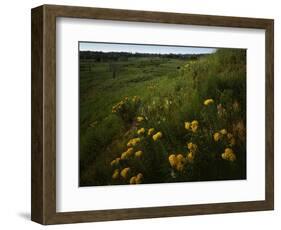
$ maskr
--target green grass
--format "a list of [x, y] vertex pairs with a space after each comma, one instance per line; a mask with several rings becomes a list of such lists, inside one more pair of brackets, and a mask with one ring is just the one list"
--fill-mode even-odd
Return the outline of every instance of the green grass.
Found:
[[[110, 61], [98, 62], [91, 60], [80, 60], [80, 167], [80, 186], [120, 184], [128, 184], [131, 177], [139, 173], [143, 174], [142, 183], [156, 183], [188, 181], [222, 180], [246, 178], [246, 114], [246, 51], [235, 49], [219, 49], [216, 53], [201, 57], [197, 60], [161, 57], [131, 57], [126, 60], [114, 61], [117, 71], [114, 79]], [[188, 152], [187, 142], [195, 143], [198, 147], [195, 157], [192, 161], [185, 160], [183, 169], [179, 170], [171, 166], [168, 159], [170, 154], [182, 154], [185, 158]], [[112, 167], [109, 163], [127, 150], [127, 143], [130, 139], [141, 136], [141, 143], [134, 147], [134, 151], [142, 150], [144, 155], [139, 159], [133, 156], [128, 159], [120, 161], [118, 165]], [[213, 134], [221, 129], [225, 129], [234, 136], [236, 143], [232, 147], [225, 138], [217, 142], [213, 138]], [[231, 147], [237, 159], [233, 161], [222, 159], [221, 155], [227, 147]], [[129, 174], [125, 179], [121, 175], [116, 179], [112, 179], [113, 172], [117, 169], [121, 170], [127, 167], [131, 168]], [[194, 132], [185, 129], [184, 122], [196, 120], [200, 123], [198, 130]], [[148, 128], [153, 128], [164, 135], [158, 141], [154, 141], [147, 133]], [[112, 113], [112, 107], [123, 100], [125, 104], [120, 112]], [[215, 102], [207, 107], [203, 104], [205, 100], [211, 98]], [[146, 131], [144, 135], [138, 135], [137, 130], [143, 127]], [[137, 115], [146, 118], [143, 122], [136, 122]], [[140, 101], [136, 103], [131, 102], [134, 96], [140, 97]]]

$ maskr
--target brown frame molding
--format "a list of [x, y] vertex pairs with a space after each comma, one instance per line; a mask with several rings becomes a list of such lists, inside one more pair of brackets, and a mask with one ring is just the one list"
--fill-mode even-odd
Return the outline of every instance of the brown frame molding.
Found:
[[[101, 221], [148, 218], [223, 213], [266, 210], [274, 210], [274, 72], [274, 21], [269, 19], [248, 18], [202, 15], [156, 12], [138, 11], [96, 8], [49, 5], [45, 5], [32, 9], [32, 105], [32, 160], [31, 219], [36, 222], [43, 224], [56, 224], [82, 222]], [[192, 205], [123, 209], [113, 210], [68, 212], [56, 213], [56, 206], [56, 17], [64, 17], [128, 21], [158, 23], [165, 23], [214, 26], [248, 28], [264, 29], [266, 33], [266, 127], [266, 185], [265, 189], [266, 199], [262, 201], [258, 201], [223, 203]]]

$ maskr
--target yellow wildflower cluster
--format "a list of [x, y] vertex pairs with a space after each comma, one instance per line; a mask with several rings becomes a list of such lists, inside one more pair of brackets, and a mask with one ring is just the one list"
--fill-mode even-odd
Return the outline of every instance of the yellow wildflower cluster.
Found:
[[137, 130], [137, 134], [140, 135], [144, 134], [145, 133], [145, 129], [144, 128], [140, 128], [142, 129]]
[[137, 122], [141, 122], [144, 121], [144, 117], [143, 116], [139, 116], [136, 118]]
[[119, 169], [115, 169], [112, 176], [112, 179], [117, 179], [119, 176]]
[[162, 132], [158, 132], [152, 136], [153, 140], [156, 141], [162, 138], [163, 134], [162, 136]]
[[144, 153], [140, 150], [136, 152], [135, 153], [135, 157], [140, 158], [143, 154]]
[[127, 159], [133, 154], [133, 148], [128, 148], [127, 151], [126, 151], [121, 154], [121, 158], [122, 160]]
[[187, 145], [188, 149], [192, 152], [196, 152], [197, 150], [197, 145], [191, 142], [187, 143]]
[[194, 161], [195, 155], [197, 151], [197, 147], [198, 149], [197, 145], [191, 142], [189, 142], [188, 144], [187, 142], [187, 146], [189, 150], [189, 151], [187, 155], [187, 160], [192, 163]]
[[214, 140], [214, 141], [218, 142], [221, 138], [222, 137], [221, 133], [217, 132], [216, 133], [215, 132], [213, 136]]
[[185, 165], [187, 161], [186, 160], [182, 154], [176, 154], [178, 155], [172, 154], [171, 154], [168, 159], [170, 164], [172, 168], [176, 169], [178, 171], [183, 171]]
[[137, 175], [130, 178], [130, 184], [140, 184], [142, 182], [143, 178], [143, 174], [142, 173], [138, 173]]
[[116, 159], [112, 160], [110, 164], [111, 166], [115, 166], [119, 165], [120, 159], [118, 156]]
[[185, 124], [185, 129], [188, 130], [190, 129], [191, 125], [191, 124], [192, 123], [188, 122], [183, 123]]
[[220, 129], [220, 133], [223, 135], [226, 135], [227, 134], [227, 130], [226, 129], [222, 129], [221, 131]]
[[223, 129], [219, 131], [214, 133], [213, 135], [214, 141], [218, 142], [219, 141], [223, 139], [224, 138], [226, 138], [228, 142], [229, 146], [234, 146], [236, 142], [235, 139], [231, 133], [228, 133], [226, 129]]
[[191, 121], [193, 122], [186, 122], [184, 123], [185, 127], [186, 130], [190, 130], [195, 133], [197, 130], [199, 126], [199, 122], [196, 120]]
[[115, 113], [123, 112], [128, 109], [128, 107], [132, 106], [136, 106], [139, 105], [140, 99], [140, 98], [141, 97], [135, 96], [130, 99], [128, 98], [130, 97], [126, 97], [122, 100], [116, 104], [112, 107], [112, 112]]
[[214, 103], [214, 100], [212, 99], [207, 99], [204, 101], [204, 105], [207, 106]]
[[187, 154], [187, 158], [188, 162], [192, 163], [194, 160], [195, 156], [195, 152], [190, 152]]
[[130, 169], [131, 168], [127, 167], [123, 169], [122, 169], [120, 173], [120, 174], [123, 178], [127, 178], [128, 175], [130, 171]]
[[117, 103], [117, 104], [112, 107], [112, 112], [115, 113], [121, 111], [125, 104], [125, 103], [123, 100]]
[[132, 147], [138, 144], [139, 142], [140, 144], [141, 139], [139, 138], [133, 138], [132, 140], [131, 138], [127, 144], [128, 147]]
[[226, 148], [224, 153], [221, 154], [222, 159], [227, 160], [232, 162], [236, 160], [236, 156], [231, 148]]
[[150, 136], [154, 133], [155, 129], [154, 128], [150, 128], [148, 131], [148, 136]]
[[195, 132], [197, 131], [199, 124], [197, 120], [195, 120], [191, 122], [191, 128], [192, 132], [196, 133]]

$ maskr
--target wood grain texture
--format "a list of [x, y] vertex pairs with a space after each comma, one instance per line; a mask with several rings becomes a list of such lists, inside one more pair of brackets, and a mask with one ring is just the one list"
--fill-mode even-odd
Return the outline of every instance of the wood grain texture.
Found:
[[[274, 29], [273, 20], [267, 19], [246, 18], [202, 15], [122, 10], [67, 6], [43, 5], [32, 10], [32, 205], [31, 216], [32, 220], [42, 224], [57, 224], [96, 221], [122, 220], [127, 219], [151, 218], [190, 215], [224, 213], [265, 210], [272, 210], [274, 206], [274, 90], [274, 79], [273, 75], [274, 59]], [[215, 26], [264, 29], [266, 33], [266, 135], [266, 186], [265, 191], [266, 197], [265, 201], [260, 201], [225, 203], [159, 207], [141, 208], [95, 211], [70, 212], [56, 213], [56, 206], [56, 21], [56, 17], [66, 17], [111, 20], [116, 20], [138, 22], [183, 24], [190, 25]]]
[[265, 56], [266, 63], [265, 67], [266, 67], [265, 79], [266, 85], [265, 84], [266, 97], [265, 102], [266, 100], [266, 119], [265, 123], [266, 137], [265, 143], [266, 165], [266, 201], [270, 204], [272, 209], [274, 209], [274, 22], [273, 20], [266, 26], [266, 58]]
[[31, 109], [31, 125], [32, 135], [31, 142], [32, 140], [31, 149], [32, 153], [31, 158], [31, 219], [40, 223], [43, 223], [43, 206], [44, 208], [43, 199], [43, 163], [42, 159], [43, 155], [43, 91], [43, 24], [43, 7], [32, 10], [32, 23], [31, 27], [32, 39], [32, 45], [31, 50], [32, 54], [31, 61], [32, 65], [31, 82], [31, 98], [32, 102]]

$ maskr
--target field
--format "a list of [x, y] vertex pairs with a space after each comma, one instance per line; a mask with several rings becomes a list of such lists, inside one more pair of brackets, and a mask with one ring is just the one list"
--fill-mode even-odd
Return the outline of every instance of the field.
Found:
[[80, 95], [79, 114], [80, 136], [79, 159], [79, 186], [86, 186], [180, 182], [246, 179], [246, 50], [238, 49], [218, 49], [215, 53], [204, 55], [183, 56], [175, 55], [136, 55], [125, 53], [93, 53], [87, 56], [80, 51], [80, 66], [79, 87]]

